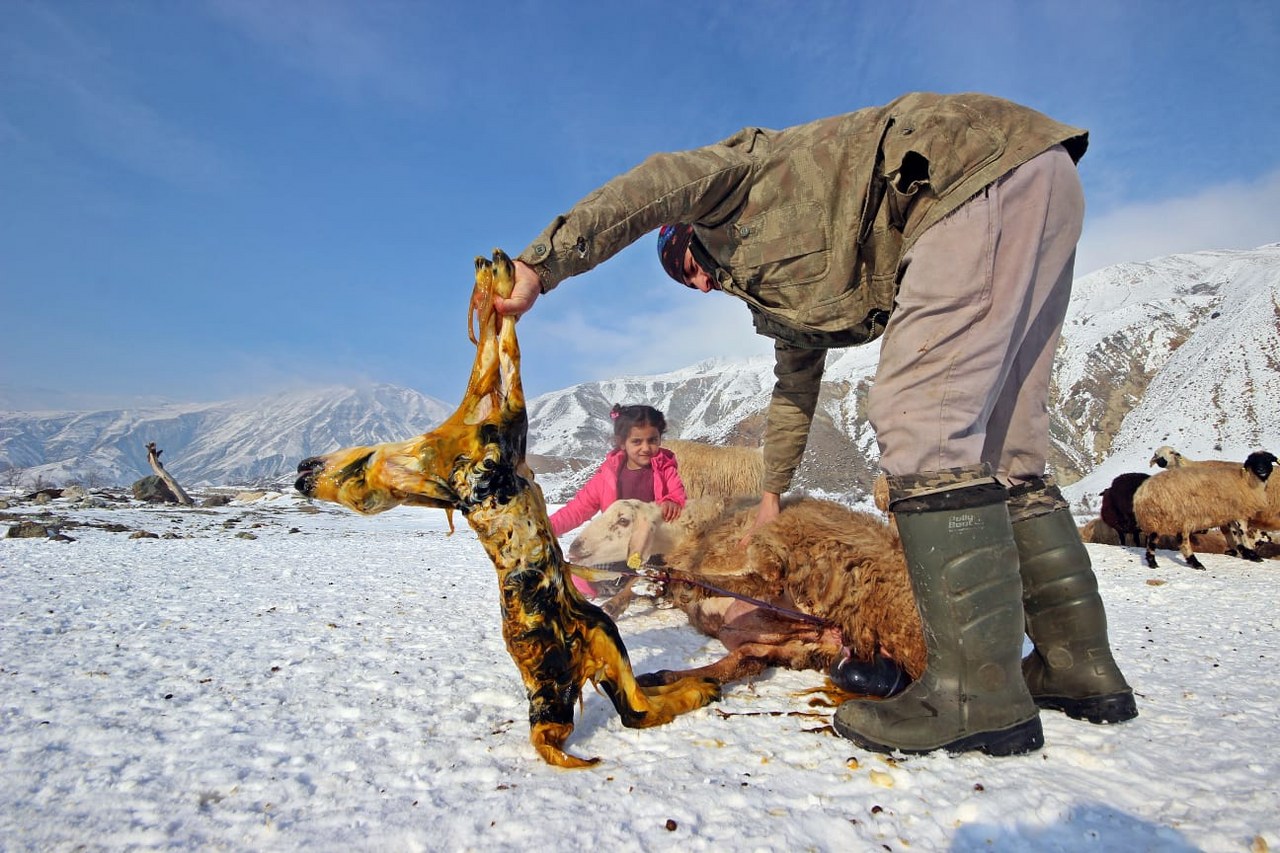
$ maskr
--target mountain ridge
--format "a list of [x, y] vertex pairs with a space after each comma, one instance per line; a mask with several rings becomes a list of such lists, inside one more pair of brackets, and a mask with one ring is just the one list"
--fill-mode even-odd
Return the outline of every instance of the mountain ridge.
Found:
[[[1051, 392], [1051, 466], [1072, 495], [1096, 495], [1117, 472], [1145, 469], [1153, 447], [1170, 443], [1191, 457], [1242, 458], [1251, 449], [1280, 445], [1280, 242], [1248, 250], [1210, 250], [1111, 266], [1077, 279], [1059, 347]], [[148, 473], [144, 445], [151, 440], [166, 452], [166, 467], [185, 483], [288, 483], [299, 459], [342, 446], [404, 439], [435, 427], [455, 406], [405, 388], [376, 383], [359, 388], [339, 387], [211, 403], [81, 412], [0, 412], [0, 467], [49, 481], [72, 480], [124, 483]], [[710, 359], [668, 373], [583, 383], [530, 399], [529, 457], [549, 500], [565, 500], [596, 467], [611, 443], [610, 407], [617, 402], [645, 402], [666, 412], [669, 437], [758, 447], [773, 379], [771, 358]], [[830, 352], [808, 449], [794, 486], [864, 499], [878, 470], [876, 441], [865, 416], [866, 394], [874, 379], [878, 344]]]

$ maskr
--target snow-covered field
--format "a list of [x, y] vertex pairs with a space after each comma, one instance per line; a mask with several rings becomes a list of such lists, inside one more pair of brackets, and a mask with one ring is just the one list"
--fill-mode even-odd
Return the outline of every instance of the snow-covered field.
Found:
[[[155, 508], [73, 509], [64, 501], [4, 510], [9, 519], [51, 511], [68, 520], [128, 528], [63, 527], [75, 541], [4, 539], [0, 552], [0, 850], [272, 849], [357, 850], [1265, 850], [1280, 847], [1280, 743], [1272, 739], [1280, 696], [1276, 603], [1280, 562], [1256, 564], [1209, 554], [1200, 573], [1163, 551], [1159, 571], [1145, 569], [1137, 549], [1089, 546], [1109, 609], [1115, 651], [1139, 696], [1140, 718], [1123, 726], [1097, 727], [1045, 712], [1046, 748], [1018, 758], [924, 756], [893, 760], [861, 751], [828, 728], [830, 709], [810, 706], [820, 674], [779, 671], [727, 690], [724, 700], [654, 731], [625, 730], [606, 699], [588, 688], [569, 749], [604, 758], [594, 769], [570, 771], [547, 767], [529, 746], [524, 691], [501, 640], [494, 571], [462, 517], [451, 537], [442, 511], [400, 509], [371, 519], [287, 497], [214, 509]], [[677, 612], [640, 605], [618, 622], [637, 670], [702, 663], [715, 657], [719, 644], [695, 634]], [[130, 539], [136, 528], [181, 538]]]

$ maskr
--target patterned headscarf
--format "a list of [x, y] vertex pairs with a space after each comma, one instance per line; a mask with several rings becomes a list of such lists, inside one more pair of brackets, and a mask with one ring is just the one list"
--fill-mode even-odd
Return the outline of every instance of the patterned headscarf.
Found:
[[670, 277], [686, 286], [690, 286], [684, 275], [684, 256], [694, 236], [693, 226], [687, 224], [663, 225], [658, 232], [658, 249], [661, 265]]

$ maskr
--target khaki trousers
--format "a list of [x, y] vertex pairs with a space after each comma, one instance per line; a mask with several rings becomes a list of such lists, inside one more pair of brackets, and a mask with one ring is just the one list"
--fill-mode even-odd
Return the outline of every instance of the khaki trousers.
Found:
[[1049, 423], [1047, 403], [1053, 360], [1070, 295], [1076, 246], [1082, 227], [1085, 200], [1074, 163], [1062, 147], [1057, 145], [1001, 178], [924, 233], [904, 258], [900, 290], [883, 338], [876, 380], [869, 396], [868, 415], [880, 445], [882, 470], [894, 476], [988, 463], [1002, 482], [1011, 485], [1045, 473]]

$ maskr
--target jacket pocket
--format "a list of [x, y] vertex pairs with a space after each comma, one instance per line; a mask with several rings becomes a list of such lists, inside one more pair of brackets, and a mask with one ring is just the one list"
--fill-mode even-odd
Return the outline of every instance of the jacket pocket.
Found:
[[[884, 169], [905, 191], [915, 182], [926, 184], [934, 195], [941, 196], [967, 176], [986, 166], [1003, 152], [1007, 141], [1001, 129], [979, 111], [955, 100], [943, 100], [928, 109], [897, 116], [883, 143]], [[901, 175], [904, 170], [917, 173], [905, 181]], [[920, 174], [922, 164], [925, 174]]]
[[826, 275], [831, 261], [828, 244], [826, 214], [819, 202], [803, 202], [772, 208], [754, 216], [742, 218], [732, 225], [738, 244], [731, 261], [735, 277], [765, 305], [772, 307], [794, 307], [783, 294], [794, 286], [811, 282]]

